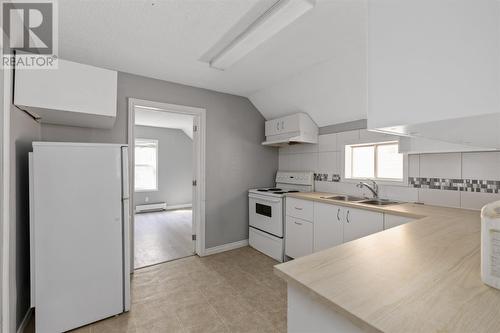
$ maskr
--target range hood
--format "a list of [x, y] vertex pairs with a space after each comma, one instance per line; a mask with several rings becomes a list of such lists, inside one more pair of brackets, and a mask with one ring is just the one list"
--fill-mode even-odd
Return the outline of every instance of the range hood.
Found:
[[318, 143], [318, 127], [308, 115], [304, 113], [297, 113], [291, 115], [266, 121], [265, 128], [266, 141], [262, 142], [263, 145], [280, 147], [285, 145], [305, 143], [313, 144]]

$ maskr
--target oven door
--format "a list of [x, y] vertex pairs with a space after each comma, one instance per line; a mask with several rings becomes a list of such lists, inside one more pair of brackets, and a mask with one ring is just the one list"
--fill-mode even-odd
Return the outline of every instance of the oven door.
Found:
[[278, 237], [283, 237], [283, 213], [282, 198], [276, 197], [264, 196], [251, 193], [249, 195], [249, 225]]

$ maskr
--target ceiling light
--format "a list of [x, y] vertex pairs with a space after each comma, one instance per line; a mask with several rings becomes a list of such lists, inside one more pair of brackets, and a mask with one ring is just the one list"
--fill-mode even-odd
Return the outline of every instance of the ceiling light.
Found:
[[210, 66], [219, 69], [223, 70], [231, 66], [250, 52], [301, 16], [314, 7], [314, 3], [309, 0], [277, 0], [271, 7], [225, 47], [210, 61]]

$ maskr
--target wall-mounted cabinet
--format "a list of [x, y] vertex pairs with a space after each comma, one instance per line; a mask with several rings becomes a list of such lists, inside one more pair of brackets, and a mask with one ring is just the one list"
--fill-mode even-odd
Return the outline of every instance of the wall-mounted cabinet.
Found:
[[117, 72], [110, 70], [63, 60], [59, 59], [57, 69], [16, 69], [15, 74], [14, 104], [39, 118], [42, 123], [76, 126], [83, 127], [110, 128], [114, 125], [117, 109]]
[[380, 129], [386, 132], [427, 138], [474, 147], [500, 148], [500, 133], [497, 129], [500, 123], [500, 1], [431, 1], [372, 0], [368, 2], [368, 43], [367, 49], [368, 107], [367, 112], [369, 129]]

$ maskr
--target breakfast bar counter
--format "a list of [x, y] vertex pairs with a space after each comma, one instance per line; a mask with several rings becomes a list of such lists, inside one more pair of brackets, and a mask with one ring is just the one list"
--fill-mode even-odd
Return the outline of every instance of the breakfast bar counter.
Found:
[[355, 207], [418, 218], [413, 222], [393, 228], [275, 266], [275, 273], [288, 282], [289, 298], [288, 332], [307, 330], [311, 321], [315, 323], [315, 332], [326, 331], [351, 332], [500, 332], [500, 291], [483, 284], [480, 277], [480, 211], [405, 203], [382, 207], [324, 199], [325, 193], [290, 193], [289, 197]]

